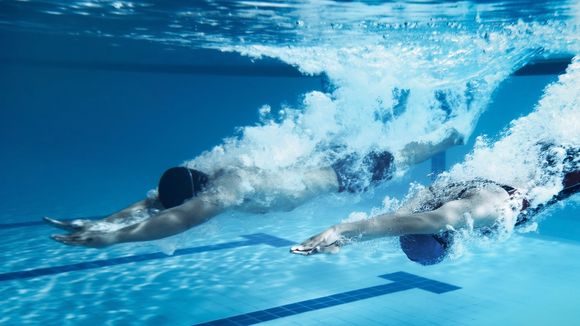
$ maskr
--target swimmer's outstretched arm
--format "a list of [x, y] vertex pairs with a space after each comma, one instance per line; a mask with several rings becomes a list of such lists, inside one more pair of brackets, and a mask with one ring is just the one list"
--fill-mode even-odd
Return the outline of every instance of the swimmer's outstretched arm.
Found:
[[[208, 191], [187, 201], [182, 205], [169, 209], [162, 210], [157, 214], [142, 222], [111, 232], [90, 231], [90, 228], [84, 227], [77, 228], [67, 227], [70, 222], [61, 221], [44, 218], [49, 224], [75, 233], [67, 235], [52, 235], [54, 240], [70, 245], [76, 245], [92, 247], [103, 247], [119, 243], [155, 240], [183, 232], [210, 219], [236, 204], [225, 204], [218, 198], [223, 198], [225, 191], [231, 190], [233, 183], [240, 182], [234, 177], [226, 175], [218, 179], [213, 180], [214, 187], [221, 191]], [[338, 190], [338, 183], [334, 170], [329, 168], [307, 171], [305, 175], [305, 189], [299, 193], [293, 193], [294, 201], [300, 203], [321, 193]], [[135, 204], [103, 220], [110, 223], [128, 216], [140, 209], [149, 208], [156, 208], [159, 204], [157, 199], [149, 199]], [[255, 182], [267, 188], [272, 188], [266, 175], [262, 181], [255, 180]], [[237, 198], [238, 194], [234, 191], [225, 196]], [[97, 223], [101, 221], [89, 221], [86, 223]]]
[[402, 149], [400, 154], [403, 159], [402, 164], [407, 165], [412, 165], [420, 163], [432, 157], [438, 153], [446, 150], [451, 147], [464, 144], [464, 137], [456, 129], [452, 128], [447, 131], [446, 137], [441, 141], [437, 143], [425, 142], [412, 142], [408, 144]]
[[471, 225], [475, 228], [493, 225], [499, 216], [501, 208], [509, 198], [506, 192], [502, 190], [481, 189], [468, 198], [451, 201], [433, 211], [418, 213], [399, 212], [392, 214], [384, 214], [365, 220], [354, 222], [337, 224], [319, 234], [312, 237], [298, 245], [294, 246], [290, 249], [291, 253], [306, 255], [318, 253], [333, 253], [338, 252], [340, 246], [347, 244], [349, 240], [355, 238], [363, 241], [381, 237], [398, 236], [409, 234], [435, 234], [450, 228], [457, 229]]
[[146, 241], [155, 240], [171, 236], [185, 231], [206, 221], [224, 211], [227, 208], [218, 204], [206, 196], [199, 196], [189, 200], [180, 206], [165, 210], [158, 214], [142, 222], [111, 232], [83, 231], [67, 235], [53, 235], [52, 238], [57, 241], [69, 245], [75, 245], [100, 248], [120, 243]]

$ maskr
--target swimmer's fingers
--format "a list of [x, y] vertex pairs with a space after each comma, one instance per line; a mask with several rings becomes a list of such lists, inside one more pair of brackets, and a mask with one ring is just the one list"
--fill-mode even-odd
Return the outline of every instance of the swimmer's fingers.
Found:
[[50, 236], [52, 240], [68, 245], [82, 245], [83, 242], [79, 236], [75, 235], [61, 235], [55, 234]]
[[66, 235], [60, 235], [56, 234], [51, 236], [52, 239], [56, 241], [67, 245], [74, 246], [82, 246], [98, 248], [106, 246], [112, 244], [110, 241], [110, 237], [108, 234], [99, 232], [82, 232]]
[[314, 254], [318, 252], [317, 247], [313, 247], [302, 245], [298, 245], [296, 246], [292, 246], [290, 250], [291, 253], [301, 255], [309, 255]]
[[339, 252], [341, 245], [341, 243], [337, 241], [337, 242], [327, 245], [319, 245], [314, 247], [304, 246], [300, 245], [292, 247], [290, 250], [291, 253], [301, 255], [310, 255], [320, 253], [324, 253], [335, 254]]
[[42, 218], [48, 225], [67, 231], [79, 231], [85, 229], [86, 227], [89, 223], [89, 221], [83, 220], [64, 221], [55, 219], [46, 216]]
[[291, 247], [290, 252], [294, 254], [305, 255], [310, 255], [318, 253], [337, 253], [344, 242], [341, 235], [336, 232], [334, 228], [331, 228], [318, 235], [312, 237], [298, 245]]
[[49, 225], [63, 230], [70, 231], [75, 231], [75, 228], [68, 222], [50, 218], [46, 216], [42, 219]]

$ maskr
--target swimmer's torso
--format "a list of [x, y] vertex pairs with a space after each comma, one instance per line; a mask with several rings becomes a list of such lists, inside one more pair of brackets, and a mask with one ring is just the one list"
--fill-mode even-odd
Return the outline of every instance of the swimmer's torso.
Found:
[[261, 213], [274, 210], [285, 211], [291, 210], [308, 200], [318, 195], [337, 191], [338, 183], [334, 171], [330, 168], [309, 169], [291, 168], [276, 170], [259, 170], [255, 168], [221, 170], [212, 177], [211, 186], [206, 190], [218, 201], [224, 205], [230, 205], [242, 211]]

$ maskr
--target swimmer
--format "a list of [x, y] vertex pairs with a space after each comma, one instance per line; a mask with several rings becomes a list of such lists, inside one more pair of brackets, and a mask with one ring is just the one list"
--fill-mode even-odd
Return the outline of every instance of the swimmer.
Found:
[[409, 259], [423, 265], [432, 265], [440, 262], [447, 256], [453, 244], [454, 233], [461, 229], [472, 228], [484, 232], [496, 229], [507, 209], [515, 208], [516, 217], [514, 227], [520, 227], [532, 221], [532, 217], [552, 204], [567, 198], [580, 191], [580, 160], [578, 148], [565, 148], [555, 145], [537, 144], [540, 148], [542, 167], [548, 171], [558, 163], [562, 163], [564, 167], [561, 191], [549, 200], [541, 205], [531, 208], [528, 198], [533, 189], [526, 193], [507, 185], [489, 180], [479, 179], [463, 182], [436, 181], [433, 185], [420, 191], [393, 214], [381, 214], [370, 219], [354, 222], [337, 224], [290, 249], [293, 254], [309, 255], [319, 253], [334, 253], [354, 239], [363, 241], [381, 237], [399, 237], [401, 248]]
[[[60, 220], [45, 217], [44, 221], [50, 225], [71, 232], [65, 235], [52, 235], [51, 239], [65, 244], [100, 248], [121, 243], [156, 240], [178, 234], [203, 223], [229, 209], [256, 212], [264, 212], [281, 209], [290, 210], [310, 199], [322, 194], [333, 192], [358, 192], [391, 178], [394, 170], [394, 156], [388, 152], [372, 152], [361, 159], [354, 154], [338, 160], [330, 166], [312, 170], [289, 169], [282, 174], [237, 169], [221, 170], [209, 175], [201, 171], [184, 167], [177, 167], [167, 170], [160, 179], [156, 195], [136, 203], [99, 221], [78, 219], [70, 221]], [[397, 165], [402, 166], [415, 164], [426, 160], [436, 154], [456, 145], [463, 144], [463, 136], [454, 129], [450, 129], [442, 141], [437, 143], [423, 142], [410, 142], [399, 152]], [[104, 231], [97, 226], [107, 223], [120, 224], [135, 215], [144, 212], [151, 216], [145, 220], [113, 231]], [[288, 174], [293, 174], [301, 179], [303, 183], [302, 191], [289, 194], [279, 190]], [[261, 194], [271, 197], [277, 194], [279, 198], [269, 205], [262, 206], [252, 197]], [[249, 181], [254, 186], [250, 195], [241, 188]], [[360, 173], [366, 173], [370, 182], [361, 182]]]

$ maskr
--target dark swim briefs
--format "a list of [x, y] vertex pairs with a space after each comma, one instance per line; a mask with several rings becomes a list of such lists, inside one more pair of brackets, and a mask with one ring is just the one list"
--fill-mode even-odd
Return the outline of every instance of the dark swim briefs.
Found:
[[352, 193], [361, 192], [367, 189], [369, 185], [373, 185], [392, 178], [394, 168], [393, 165], [394, 158], [392, 154], [386, 151], [382, 152], [376, 152], [372, 151], [361, 159], [357, 154], [351, 154], [335, 162], [332, 166], [337, 176], [339, 187], [339, 192], [347, 191]]

